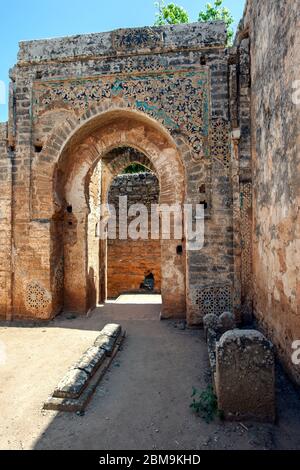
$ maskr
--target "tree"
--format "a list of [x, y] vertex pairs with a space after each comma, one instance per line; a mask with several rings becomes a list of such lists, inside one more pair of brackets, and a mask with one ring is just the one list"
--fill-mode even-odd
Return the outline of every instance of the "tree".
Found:
[[[218, 21], [224, 21], [227, 27], [227, 46], [233, 45], [232, 44], [234, 33], [232, 26], [234, 19], [229, 9], [223, 6], [223, 0], [214, 0], [214, 4], [208, 3], [206, 5], [205, 10], [200, 11], [198, 19], [199, 22]], [[159, 26], [169, 24], [174, 24], [189, 23], [190, 21], [189, 16], [185, 9], [173, 3], [165, 4], [164, 0], [154, 3], [158, 11], [156, 14], [157, 19], [154, 25]]]
[[211, 3], [206, 4], [206, 10], [200, 11], [198, 21], [202, 22], [215, 21], [219, 20], [224, 21], [227, 27], [227, 45], [232, 45], [233, 40], [234, 32], [231, 26], [234, 22], [234, 18], [231, 14], [229, 9], [223, 6], [223, 0], [214, 0], [214, 4], [209, 4]]
[[155, 3], [155, 5], [158, 10], [157, 15], [156, 13], [157, 18], [155, 24], [157, 26], [169, 24], [176, 24], [189, 23], [189, 18], [188, 14], [185, 9], [173, 3], [165, 4], [164, 0]]
[[129, 174], [144, 173], [148, 173], [151, 171], [139, 163], [133, 163], [124, 169], [123, 174]]

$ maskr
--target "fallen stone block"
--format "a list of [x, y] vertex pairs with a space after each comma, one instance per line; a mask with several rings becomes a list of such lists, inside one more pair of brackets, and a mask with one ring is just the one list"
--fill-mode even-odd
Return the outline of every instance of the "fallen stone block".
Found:
[[118, 324], [107, 324], [103, 329], [101, 332], [101, 334], [106, 335], [110, 337], [117, 338], [121, 333], [121, 326]]
[[84, 411], [91, 399], [96, 389], [113, 360], [117, 353], [125, 337], [125, 331], [123, 334], [119, 335], [114, 348], [110, 357], [106, 357], [105, 351], [104, 350], [105, 359], [97, 369], [92, 377], [90, 376], [85, 388], [82, 391], [79, 397], [75, 398], [57, 397], [54, 395], [49, 397], [43, 407], [44, 410], [50, 410], [70, 412], [80, 412]]
[[219, 333], [221, 328], [221, 324], [220, 319], [217, 315], [213, 314], [209, 314], [205, 316], [204, 315], [203, 322], [204, 328], [204, 332], [206, 340], [207, 340], [208, 331], [211, 330], [216, 331], [214, 332]]
[[107, 356], [110, 356], [117, 341], [120, 334], [120, 332], [118, 336], [108, 336], [107, 334], [103, 333], [103, 329], [99, 336], [95, 339], [94, 346], [95, 346], [102, 349], [106, 352]]
[[89, 377], [89, 374], [83, 370], [71, 368], [67, 373], [64, 378], [60, 381], [55, 390], [52, 396], [59, 398], [75, 398], [79, 397], [82, 391], [86, 385]]
[[106, 351], [103, 349], [97, 346], [93, 346], [87, 350], [79, 361], [75, 364], [73, 368], [75, 369], [79, 369], [83, 370], [90, 376], [92, 376], [104, 360], [106, 356]]
[[53, 396], [57, 398], [78, 398], [86, 386], [89, 379], [99, 367], [104, 360], [107, 354], [105, 350], [99, 347], [93, 346], [86, 351], [78, 362], [69, 370], [64, 378], [60, 381], [55, 390]]
[[214, 330], [209, 328], [207, 332], [207, 343], [209, 360], [212, 373], [213, 374], [215, 373], [216, 369], [216, 352], [217, 334]]
[[88, 383], [86, 387], [82, 392], [79, 397], [75, 398], [62, 398], [54, 396], [49, 397], [47, 401], [44, 405], [43, 409], [48, 410], [62, 411], [73, 412], [77, 412], [84, 411], [96, 389], [99, 383], [103, 377], [109, 366], [111, 362], [112, 358], [106, 357], [104, 361], [101, 365], [97, 370], [94, 375]]
[[221, 326], [220, 325], [221, 333], [223, 334], [228, 331], [232, 330], [236, 328], [236, 323], [235, 316], [230, 312], [224, 312], [219, 318]]
[[60, 381], [53, 394], [53, 397], [58, 398], [64, 398], [73, 399], [78, 398], [86, 386], [90, 377], [94, 374], [104, 360], [106, 355], [110, 356], [121, 333], [121, 326], [116, 324], [108, 324], [103, 329], [92, 347], [87, 350], [76, 364], [69, 370], [64, 378]]
[[216, 347], [216, 365], [215, 384], [218, 401], [218, 408], [223, 412], [225, 419], [232, 420], [250, 420], [264, 422], [274, 422], [275, 418], [275, 366], [273, 346], [260, 332], [252, 330], [231, 330], [224, 334], [221, 338]]

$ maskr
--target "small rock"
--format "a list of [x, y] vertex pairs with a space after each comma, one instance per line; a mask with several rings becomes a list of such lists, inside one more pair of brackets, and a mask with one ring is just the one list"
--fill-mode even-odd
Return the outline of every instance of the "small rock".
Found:
[[232, 330], [236, 328], [236, 323], [234, 315], [230, 312], [224, 312], [220, 317], [221, 326], [221, 330], [222, 334], [230, 330]]
[[213, 314], [209, 314], [205, 316], [204, 315], [203, 321], [205, 336], [207, 339], [207, 334], [208, 330], [212, 330], [216, 333], [219, 333], [221, 329], [221, 322], [219, 317]]
[[184, 331], [183, 330], [187, 329], [186, 328], [186, 323], [185, 321], [181, 321], [179, 322], [175, 322], [174, 324], [174, 328]]
[[67, 320], [73, 320], [77, 318], [77, 316], [73, 314], [68, 314], [66, 317]]

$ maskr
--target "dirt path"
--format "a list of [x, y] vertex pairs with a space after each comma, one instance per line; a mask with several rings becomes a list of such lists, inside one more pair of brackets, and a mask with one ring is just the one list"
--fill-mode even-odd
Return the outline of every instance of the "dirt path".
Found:
[[[159, 320], [160, 304], [146, 305], [120, 303], [97, 309], [90, 318], [79, 318], [69, 319], [64, 315], [46, 326], [24, 327], [0, 327], [0, 339], [5, 346], [7, 358], [6, 364], [0, 366], [0, 449], [7, 449], [136, 449], [233, 449], [300, 448], [300, 405], [296, 393], [281, 374], [279, 384], [279, 426], [227, 424], [218, 421], [208, 424], [193, 414], [189, 408], [192, 386], [202, 389], [206, 387], [205, 373], [208, 369], [207, 353], [201, 332], [181, 329], [181, 324]], [[127, 338], [121, 351], [97, 391], [84, 416], [41, 411], [42, 404], [67, 369], [93, 341], [104, 324], [112, 321], [121, 323], [127, 331]]]

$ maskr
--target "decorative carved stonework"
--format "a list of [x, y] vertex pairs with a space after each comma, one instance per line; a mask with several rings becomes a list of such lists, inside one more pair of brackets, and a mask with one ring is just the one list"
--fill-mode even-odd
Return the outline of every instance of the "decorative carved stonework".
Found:
[[58, 264], [55, 270], [54, 277], [54, 289], [56, 294], [61, 294], [62, 288], [63, 290], [64, 278], [64, 270], [63, 259], [61, 259]]
[[223, 119], [212, 119], [211, 146], [211, 157], [215, 158], [223, 163], [225, 167], [229, 167], [230, 163], [230, 154], [229, 131], [229, 124]]
[[144, 112], [157, 120], [171, 132], [175, 130], [179, 131], [186, 135], [194, 158], [198, 159], [208, 154], [207, 144], [209, 135], [210, 101], [209, 96], [210, 90], [208, 69], [204, 68], [194, 71], [177, 71], [161, 73], [153, 75], [130, 75], [102, 77], [96, 77], [92, 79], [62, 80], [42, 82], [36, 82], [34, 88], [34, 119], [36, 123], [47, 112], [56, 107], [60, 109], [73, 109], [78, 114], [82, 113], [93, 103], [99, 103], [107, 100], [122, 99], [128, 103], [128, 107]]
[[230, 285], [224, 285], [222, 286], [212, 286], [200, 288], [196, 291], [195, 298], [195, 303], [199, 308], [201, 315], [214, 314], [218, 316], [222, 315], [224, 312], [232, 310], [232, 289]]
[[162, 35], [161, 32], [156, 30], [152, 28], [139, 28], [128, 30], [120, 29], [113, 34], [113, 47], [118, 51], [149, 49], [154, 49], [159, 47], [163, 45]]
[[33, 281], [27, 285], [26, 290], [26, 294], [25, 303], [28, 310], [39, 313], [41, 317], [47, 309], [51, 301], [51, 297], [48, 291], [37, 281]]
[[246, 182], [241, 184], [241, 191], [240, 195], [241, 207], [241, 226], [242, 262], [241, 276], [242, 286], [242, 303], [246, 303], [252, 300], [252, 227], [252, 182]]

